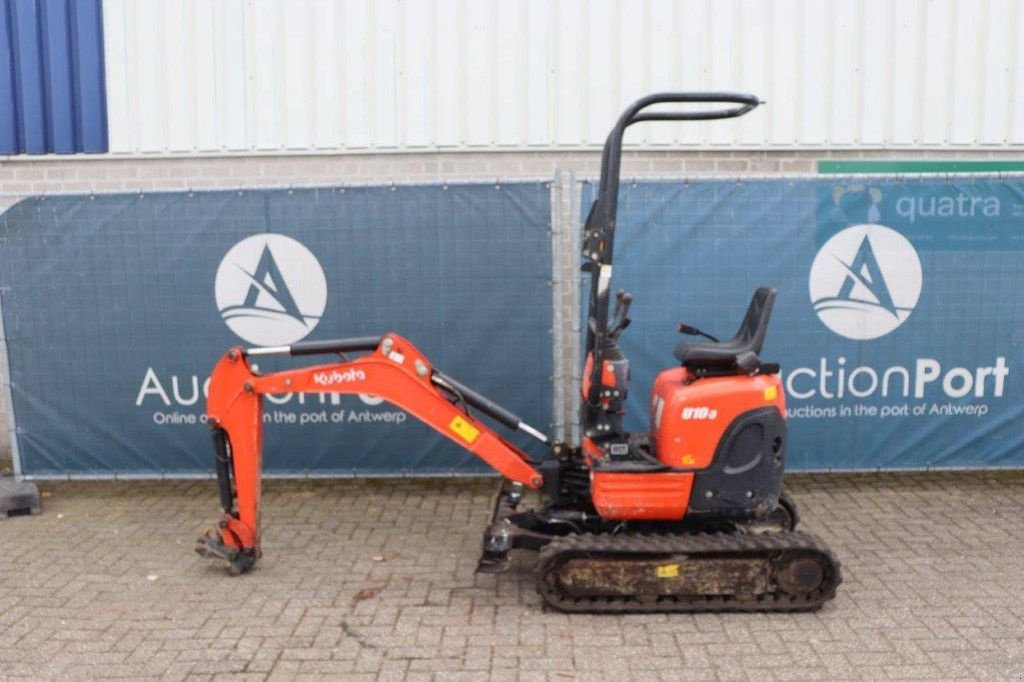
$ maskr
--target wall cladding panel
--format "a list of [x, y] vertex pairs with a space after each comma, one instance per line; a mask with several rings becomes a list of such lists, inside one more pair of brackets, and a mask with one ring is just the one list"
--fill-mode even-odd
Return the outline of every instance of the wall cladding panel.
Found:
[[107, 151], [106, 100], [103, 73], [103, 30], [100, 0], [84, 0], [73, 2], [62, 0], [0, 0], [0, 154], [100, 152]]
[[504, 2], [497, 0], [343, 0], [236, 0], [211, 4], [198, 0], [105, 0], [112, 151], [123, 154], [180, 153], [389, 151], [590, 148], [599, 146], [616, 116], [628, 102], [653, 89], [729, 89], [754, 91], [769, 102], [767, 109], [736, 121], [673, 127], [637, 126], [626, 142], [657, 148], [725, 147], [819, 149], [898, 148], [1014, 148], [1024, 146], [1024, 48], [1024, 0], [909, 0], [905, 1], [691, 0]]

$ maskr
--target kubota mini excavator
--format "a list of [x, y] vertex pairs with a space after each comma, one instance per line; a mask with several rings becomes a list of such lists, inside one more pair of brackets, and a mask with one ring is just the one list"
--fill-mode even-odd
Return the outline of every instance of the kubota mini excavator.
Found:
[[[777, 291], [759, 287], [734, 338], [721, 342], [689, 325], [678, 326], [683, 334], [707, 336], [707, 341], [682, 341], [673, 352], [678, 363], [658, 374], [650, 395], [650, 432], [626, 432], [622, 423], [630, 367], [617, 341], [629, 323], [630, 295], [620, 291], [610, 312], [612, 266], [623, 133], [636, 122], [726, 119], [745, 115], [761, 103], [756, 96], [731, 93], [662, 93], [640, 99], [623, 112], [604, 144], [599, 190], [584, 227], [583, 268], [590, 278], [579, 444], [555, 442], [511, 412], [439, 370], [411, 342], [397, 335], [304, 342], [285, 347], [230, 349], [214, 367], [208, 399], [223, 516], [218, 527], [200, 537], [196, 549], [201, 555], [225, 559], [234, 575], [248, 571], [260, 555], [259, 507], [261, 480], [262, 395], [300, 392], [372, 394], [388, 400], [484, 460], [504, 476], [484, 538], [478, 572], [502, 572], [509, 568], [509, 551], [519, 548], [539, 551], [536, 585], [547, 605], [566, 612], [786, 611], [815, 609], [832, 598], [841, 579], [839, 561], [821, 541], [795, 529], [798, 513], [782, 486], [787, 433], [783, 390], [778, 365], [762, 361], [760, 353]], [[342, 354], [339, 362], [261, 375], [249, 359], [268, 354], [309, 355]], [[539, 463], [496, 433], [479, 415], [528, 434], [546, 446], [547, 456]], [[522, 509], [524, 488], [541, 490], [543, 504]], [[661, 104], [702, 103], [721, 108], [649, 109]]]

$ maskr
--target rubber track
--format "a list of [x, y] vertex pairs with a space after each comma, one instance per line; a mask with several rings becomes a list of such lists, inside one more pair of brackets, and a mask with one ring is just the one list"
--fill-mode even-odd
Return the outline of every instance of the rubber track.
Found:
[[[815, 610], [834, 597], [837, 588], [842, 580], [839, 560], [824, 543], [808, 533], [788, 531], [758, 534], [724, 533], [685, 535], [607, 535], [583, 534], [556, 538], [540, 551], [535, 571], [538, 591], [549, 606], [558, 611], [585, 613], [700, 612], [729, 611], [753, 612], [766, 611], [804, 611]], [[714, 557], [723, 555], [734, 558], [763, 557], [769, 561], [792, 552], [817, 555], [824, 570], [824, 579], [820, 588], [808, 595], [788, 594], [776, 591], [741, 600], [733, 596], [711, 595], [660, 596], [649, 599], [617, 596], [605, 597], [574, 597], [559, 592], [560, 583], [554, 575], [566, 562], [574, 558], [643, 558], [679, 555]]]

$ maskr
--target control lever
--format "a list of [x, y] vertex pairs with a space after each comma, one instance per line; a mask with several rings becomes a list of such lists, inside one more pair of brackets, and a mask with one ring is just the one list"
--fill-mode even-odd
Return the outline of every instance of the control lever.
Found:
[[613, 337], [617, 336], [632, 322], [628, 315], [632, 300], [632, 295], [620, 289], [616, 294], [616, 303], [613, 312], [613, 323], [609, 332]]
[[681, 333], [694, 336], [702, 336], [716, 343], [720, 343], [719, 339], [693, 326], [687, 325], [683, 323], [679, 323], [677, 326], [678, 331]]

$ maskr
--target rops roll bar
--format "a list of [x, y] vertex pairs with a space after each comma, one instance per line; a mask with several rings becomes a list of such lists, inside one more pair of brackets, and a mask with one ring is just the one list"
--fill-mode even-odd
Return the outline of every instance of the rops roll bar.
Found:
[[[614, 189], [613, 197], [617, 195], [620, 174], [622, 139], [626, 128], [635, 123], [654, 121], [690, 121], [734, 118], [744, 115], [763, 103], [757, 96], [745, 93], [717, 92], [662, 92], [649, 95], [637, 100], [624, 111], [606, 140], [602, 154], [601, 176], [599, 199], [608, 191]], [[646, 112], [642, 111], [656, 104], [679, 104], [683, 103], [708, 103], [737, 105], [719, 109]], [[609, 187], [608, 183], [614, 179], [614, 187]]]
[[[586, 219], [583, 242], [584, 270], [590, 272], [591, 280], [586, 343], [586, 351], [594, 354], [594, 367], [588, 401], [592, 403], [603, 388], [600, 381], [604, 343], [610, 340], [608, 315], [621, 163], [623, 137], [626, 129], [636, 123], [654, 121], [697, 121], [735, 118], [744, 115], [763, 103], [757, 96], [751, 94], [728, 92], [663, 92], [649, 95], [636, 101], [623, 112], [607, 138], [602, 151], [601, 174], [598, 195]], [[650, 107], [658, 104], [721, 104], [722, 108], [645, 111]]]

